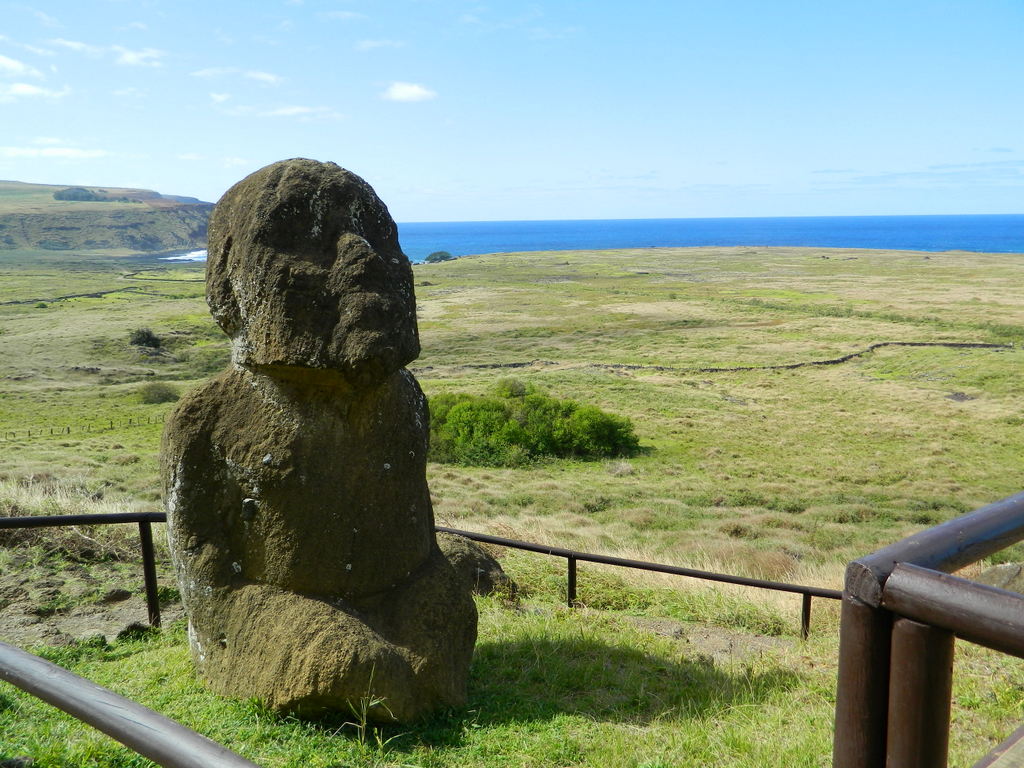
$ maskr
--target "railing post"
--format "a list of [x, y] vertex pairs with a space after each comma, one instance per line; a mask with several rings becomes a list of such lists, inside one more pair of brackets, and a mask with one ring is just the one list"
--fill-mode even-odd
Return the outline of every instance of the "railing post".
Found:
[[577, 562], [575, 557], [567, 557], [567, 604], [570, 608], [575, 607], [577, 595]]
[[144, 578], [149, 622], [151, 626], [159, 627], [161, 622], [153, 543], [151, 525], [148, 520], [139, 521], [139, 531], [143, 562]]
[[833, 768], [879, 768], [885, 765], [887, 715], [891, 642], [891, 613], [871, 607], [847, 593], [842, 600], [838, 678], [833, 755]]
[[802, 598], [801, 623], [801, 640], [808, 640], [811, 615], [811, 606], [812, 596], [808, 593], [803, 593]]
[[892, 642], [886, 768], [947, 768], [950, 719], [954, 636], [950, 631], [900, 617], [893, 625]]

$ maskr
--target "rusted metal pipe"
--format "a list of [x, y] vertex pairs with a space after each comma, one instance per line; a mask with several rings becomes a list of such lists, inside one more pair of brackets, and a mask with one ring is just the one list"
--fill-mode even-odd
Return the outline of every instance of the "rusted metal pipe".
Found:
[[886, 768], [946, 768], [948, 754], [954, 639], [952, 632], [905, 618], [899, 618], [893, 624], [886, 757]]
[[98, 525], [147, 522], [156, 523], [166, 522], [166, 514], [161, 512], [132, 512], [130, 513], [98, 513], [67, 515], [0, 517], [0, 529], [8, 529], [69, 526], [88, 525]]
[[975, 764], [972, 768], [1011, 768], [1024, 764], [1024, 726], [1020, 726], [1006, 739]]
[[577, 565], [576, 558], [572, 557], [567, 557], [567, 588], [566, 599], [568, 607], [572, 608], [575, 607], [577, 600]]
[[731, 575], [665, 564], [633, 560], [613, 556], [582, 552], [559, 547], [537, 544], [486, 534], [472, 532], [436, 525], [436, 531], [458, 535], [476, 541], [528, 551], [583, 561], [647, 571], [672, 574], [713, 581], [799, 594], [804, 594], [838, 600], [843, 594], [838, 590]]
[[895, 613], [951, 631], [961, 638], [1024, 659], [1024, 595], [912, 565], [900, 563], [887, 581], [883, 592], [882, 605]]
[[805, 593], [802, 596], [801, 619], [801, 640], [808, 640], [811, 615], [811, 605], [812, 595]]
[[91, 682], [39, 657], [0, 641], [0, 679], [12, 684], [92, 726], [165, 768], [260, 768], [256, 764], [188, 728], [133, 701]]
[[833, 768], [879, 768], [885, 764], [887, 715], [891, 642], [891, 613], [864, 604], [851, 595], [843, 595], [841, 618], [838, 678], [833, 751]]
[[873, 606], [880, 605], [882, 588], [897, 563], [910, 563], [930, 569], [947, 572], [954, 571], [1024, 539], [1024, 491], [913, 535], [850, 563], [847, 570], [846, 589], [862, 601]]
[[149, 622], [151, 626], [160, 627], [161, 621], [154, 550], [151, 524], [147, 519], [139, 522], [139, 528], [140, 542], [143, 560], [143, 570]]

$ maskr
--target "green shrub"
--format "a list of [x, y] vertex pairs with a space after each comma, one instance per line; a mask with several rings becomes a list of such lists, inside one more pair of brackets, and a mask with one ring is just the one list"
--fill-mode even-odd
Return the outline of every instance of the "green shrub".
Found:
[[451, 260], [455, 258], [450, 252], [444, 251], [434, 251], [425, 258], [425, 263], [436, 263]]
[[135, 346], [141, 346], [153, 348], [157, 348], [161, 347], [162, 341], [158, 335], [148, 328], [139, 328], [132, 331], [129, 336], [129, 343]]
[[180, 397], [179, 391], [173, 386], [165, 382], [150, 382], [142, 386], [139, 391], [141, 402], [145, 404], [153, 404], [171, 402], [177, 401]]
[[514, 379], [503, 379], [497, 383], [495, 396], [476, 396], [463, 393], [446, 393], [430, 399], [431, 426], [429, 458], [439, 462], [486, 466], [519, 466], [541, 457], [603, 458], [633, 455], [639, 447], [638, 439], [629, 420], [574, 401], [556, 399]]

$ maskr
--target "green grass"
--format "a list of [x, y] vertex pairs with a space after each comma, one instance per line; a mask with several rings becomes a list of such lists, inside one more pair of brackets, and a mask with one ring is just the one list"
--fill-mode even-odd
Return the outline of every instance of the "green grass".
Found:
[[[833, 626], [803, 645], [791, 639], [747, 653], [740, 645], [711, 654], [687, 640], [645, 630], [643, 608], [568, 611], [535, 589], [529, 601], [518, 608], [490, 598], [477, 599], [481, 620], [466, 709], [442, 713], [419, 723], [361, 733], [355, 714], [308, 722], [277, 715], [252, 702], [223, 699], [206, 692], [193, 675], [182, 627], [110, 644], [96, 640], [65, 647], [36, 649], [49, 659], [194, 728], [264, 766], [569, 766], [826, 766], [830, 748], [837, 643]], [[151, 765], [128, 750], [26, 694], [4, 685], [0, 692], [0, 756], [33, 755], [39, 768], [74, 765], [113, 767]], [[982, 746], [1007, 734], [1020, 718], [1024, 677], [1018, 664], [991, 652], [967, 646], [959, 648], [954, 693], [953, 765], [964, 765], [981, 755]], [[666, 593], [659, 608], [670, 607], [674, 597]]]
[[[539, 461], [517, 469], [428, 466], [436, 517], [444, 524], [589, 550], [837, 588], [846, 562], [894, 540], [1020, 490], [1020, 458], [1024, 453], [1024, 308], [1017, 294], [1024, 277], [1021, 255], [738, 248], [698, 248], [496, 255], [415, 267], [423, 355], [411, 366], [428, 395], [459, 391], [485, 394], [501, 377], [514, 376], [549, 392], [631, 418], [642, 452], [626, 461]], [[192, 680], [180, 634], [85, 652], [75, 668], [187, 721], [267, 765], [824, 765], [829, 751], [837, 623], [833, 608], [816, 601], [811, 643], [795, 644], [799, 600], [581, 567], [580, 594], [593, 610], [573, 614], [559, 609], [560, 567], [510, 555], [506, 563], [538, 610], [519, 612], [485, 599], [469, 708], [419, 725], [360, 744], [347, 725], [283, 721], [251, 705], [209, 698]], [[10, 487], [75, 485], [138, 509], [159, 509], [157, 458], [162, 418], [171, 404], [143, 405], [139, 389], [149, 381], [166, 381], [183, 393], [227, 363], [228, 347], [205, 310], [200, 269], [189, 265], [20, 252], [0, 254], [0, 426], [19, 435], [0, 442], [0, 478]], [[967, 764], [1021, 720], [1021, 664], [964, 646], [956, 678], [954, 764]], [[19, 745], [58, 741], [49, 764], [97, 764], [132, 765], [103, 742], [5, 689], [0, 700], [0, 733], [16, 722]], [[693, 622], [727, 632], [776, 636], [789, 645], [747, 660], [702, 662], [700, 650], [644, 630], [636, 620]], [[835, 366], [711, 373], [699, 368], [777, 365], [838, 357], [884, 341], [993, 343], [1005, 348], [885, 347]], [[168, 342], [165, 354], [150, 356], [128, 345], [130, 330], [148, 326]]]

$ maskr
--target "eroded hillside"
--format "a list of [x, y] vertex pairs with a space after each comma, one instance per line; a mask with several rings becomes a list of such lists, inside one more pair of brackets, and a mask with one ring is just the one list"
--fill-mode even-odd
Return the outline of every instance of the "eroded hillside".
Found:
[[[206, 242], [207, 220], [213, 205], [188, 198], [169, 197], [147, 190], [42, 185], [0, 181], [0, 250], [31, 248], [60, 251], [77, 249], [98, 250], [125, 249], [135, 251], [158, 251], [202, 247]], [[80, 194], [68, 195], [69, 190]]]

